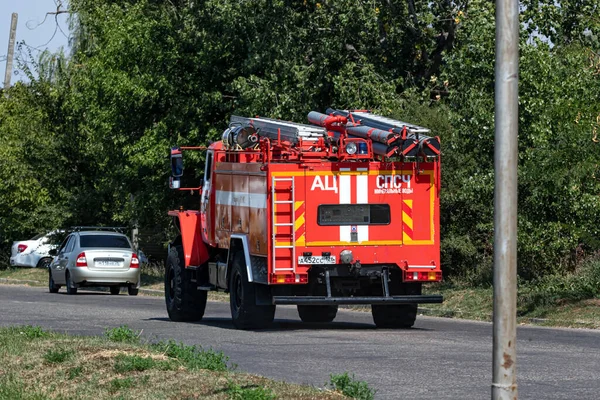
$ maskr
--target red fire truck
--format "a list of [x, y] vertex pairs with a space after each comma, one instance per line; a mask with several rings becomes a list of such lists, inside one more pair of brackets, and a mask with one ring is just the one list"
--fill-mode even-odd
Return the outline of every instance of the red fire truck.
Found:
[[[381, 328], [405, 328], [414, 325], [418, 303], [441, 303], [442, 296], [421, 294], [422, 283], [441, 281], [439, 226], [440, 138], [429, 136], [428, 129], [368, 112], [327, 109], [326, 113], [309, 112], [309, 125], [264, 118], [233, 117], [221, 140], [207, 147], [175, 147], [171, 149], [171, 188], [201, 192], [200, 210], [181, 209], [169, 211], [180, 233], [170, 245], [165, 274], [165, 297], [169, 318], [174, 321], [195, 321], [203, 318], [209, 289], [229, 292], [233, 325], [240, 329], [259, 329], [272, 323], [277, 304], [297, 305], [299, 316], [303, 322], [332, 322], [340, 304], [370, 304], [375, 325]], [[184, 151], [204, 151], [206, 157], [204, 175], [199, 187], [181, 187]]]

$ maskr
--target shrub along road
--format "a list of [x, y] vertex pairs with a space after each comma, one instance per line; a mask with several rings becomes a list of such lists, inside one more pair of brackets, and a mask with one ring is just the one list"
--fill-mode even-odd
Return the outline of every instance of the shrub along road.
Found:
[[[105, 329], [125, 325], [142, 332], [142, 338], [153, 341], [173, 339], [190, 345], [195, 344], [225, 352], [240, 370], [276, 379], [322, 387], [329, 379], [329, 374], [349, 371], [378, 391], [376, 399], [408, 399], [479, 399], [489, 397], [491, 381], [492, 326], [486, 323], [427, 317], [419, 317], [414, 329], [397, 331], [374, 329], [370, 314], [341, 310], [335, 322], [327, 325], [309, 325], [301, 323], [294, 307], [278, 307], [275, 324], [270, 330], [254, 332], [234, 330], [230, 320], [228, 303], [214, 302], [208, 304], [204, 320], [199, 323], [173, 323], [168, 320], [163, 300], [155, 297], [112, 296], [104, 293], [82, 291], [79, 295], [50, 294], [43, 288], [0, 285], [0, 326], [32, 324], [57, 331], [83, 335], [102, 335]], [[522, 327], [518, 331], [518, 379], [520, 398], [569, 399], [596, 399], [600, 388], [597, 372], [600, 368], [600, 331]]]

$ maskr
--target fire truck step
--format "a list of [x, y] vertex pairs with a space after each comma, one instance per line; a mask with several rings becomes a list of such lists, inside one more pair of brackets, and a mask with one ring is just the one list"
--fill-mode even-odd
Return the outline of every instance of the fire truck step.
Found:
[[439, 295], [404, 295], [402, 296], [392, 296], [386, 297], [376, 296], [354, 297], [337, 297], [315, 296], [272, 296], [272, 303], [275, 305], [295, 305], [299, 304], [320, 305], [345, 304], [422, 304], [443, 303], [443, 296]]
[[198, 285], [197, 290], [202, 291], [209, 291], [214, 290], [217, 288], [213, 285], [207, 284], [209, 285], [205, 285], [199, 286]]
[[272, 203], [277, 204], [291, 204], [295, 202], [291, 201], [284, 200], [282, 201], [275, 201]]
[[294, 223], [276, 223], [274, 224], [272, 225], [274, 226], [294, 226]]

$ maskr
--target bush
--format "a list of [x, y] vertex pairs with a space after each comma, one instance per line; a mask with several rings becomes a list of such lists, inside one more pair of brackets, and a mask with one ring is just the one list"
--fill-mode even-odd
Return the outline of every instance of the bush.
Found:
[[267, 389], [260, 387], [243, 387], [235, 383], [230, 381], [228, 384], [226, 392], [232, 400], [272, 400], [276, 398], [273, 392]]
[[141, 331], [135, 331], [124, 325], [116, 328], [109, 328], [105, 329], [104, 335], [110, 340], [116, 342], [122, 342], [135, 343], [139, 342], [139, 338], [141, 334]]
[[553, 306], [566, 302], [573, 302], [589, 298], [600, 296], [600, 259], [596, 258], [587, 261], [576, 271], [572, 273], [557, 273], [548, 275], [530, 283], [523, 283], [519, 289], [518, 304], [519, 314], [522, 315], [537, 309]]
[[39, 326], [34, 326], [28, 325], [16, 329], [19, 329], [19, 333], [29, 339], [33, 339], [44, 338], [50, 337], [51, 335], [49, 332], [45, 331]]
[[168, 356], [179, 361], [189, 369], [194, 370], [203, 369], [215, 371], [225, 371], [229, 369], [234, 369], [234, 366], [228, 366], [229, 357], [225, 356], [222, 352], [216, 352], [210, 349], [206, 351], [200, 347], [190, 346], [170, 340], [170, 341], [156, 344], [152, 347]]
[[330, 386], [334, 390], [341, 392], [342, 394], [351, 398], [363, 400], [374, 400], [375, 391], [369, 388], [368, 383], [361, 381], [355, 379], [354, 375], [350, 376], [345, 372], [344, 374], [336, 375], [330, 375]]
[[73, 350], [58, 348], [48, 350], [45, 354], [44, 358], [47, 362], [55, 364], [62, 363], [66, 361], [71, 358], [74, 354]]

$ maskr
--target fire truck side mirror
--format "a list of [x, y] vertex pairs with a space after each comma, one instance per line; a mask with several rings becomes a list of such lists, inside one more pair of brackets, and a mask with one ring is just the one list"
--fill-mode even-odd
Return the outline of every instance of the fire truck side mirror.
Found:
[[179, 189], [181, 184], [180, 182], [180, 178], [171, 176], [170, 178], [169, 176], [169, 188], [172, 189]]

